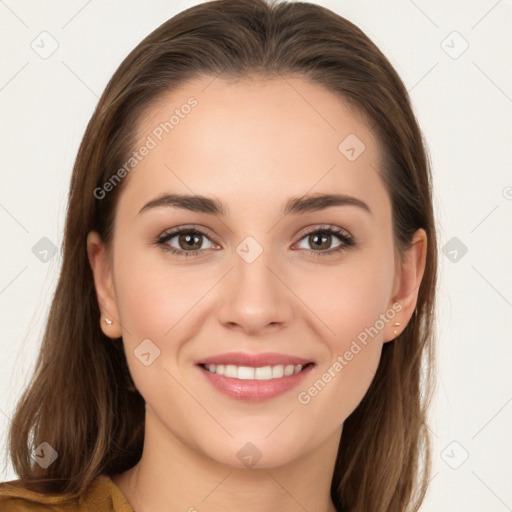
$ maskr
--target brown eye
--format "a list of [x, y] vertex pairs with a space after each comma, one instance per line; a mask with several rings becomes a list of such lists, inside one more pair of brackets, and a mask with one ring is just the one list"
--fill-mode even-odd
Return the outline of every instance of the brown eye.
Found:
[[200, 250], [202, 243], [202, 235], [190, 232], [191, 233], [186, 233], [178, 235], [177, 240], [178, 238], [178, 245], [182, 248], [196, 250]]
[[165, 234], [158, 238], [157, 244], [174, 253], [187, 256], [198, 254], [200, 251], [213, 248], [213, 244], [207, 234], [196, 228], [179, 228]]
[[321, 233], [316, 233], [308, 236], [308, 241], [313, 248], [326, 250], [331, 248], [332, 239], [332, 235]]
[[300, 243], [299, 248], [308, 250], [311, 253], [318, 255], [330, 255], [347, 249], [355, 245], [355, 243], [351, 235], [344, 229], [336, 227], [325, 227], [311, 231], [301, 238]]

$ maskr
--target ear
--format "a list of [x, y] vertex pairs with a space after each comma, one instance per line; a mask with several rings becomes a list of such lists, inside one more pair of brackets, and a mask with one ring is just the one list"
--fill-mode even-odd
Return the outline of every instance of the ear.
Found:
[[384, 335], [384, 342], [390, 341], [394, 339], [404, 330], [411, 318], [415, 310], [417, 302], [419, 289], [424, 273], [426, 261], [427, 247], [427, 239], [426, 232], [422, 229], [418, 229], [413, 236], [411, 245], [404, 255], [402, 261], [398, 262], [393, 290], [392, 305], [393, 310], [397, 313], [393, 319], [386, 324]]
[[[87, 250], [89, 262], [91, 266], [93, 274], [96, 293], [101, 314], [100, 323], [101, 328], [104, 334], [112, 339], [119, 338], [122, 334], [114, 286], [112, 270], [112, 263], [99, 234], [95, 231], [90, 231], [87, 237]], [[109, 324], [104, 320], [109, 319]]]

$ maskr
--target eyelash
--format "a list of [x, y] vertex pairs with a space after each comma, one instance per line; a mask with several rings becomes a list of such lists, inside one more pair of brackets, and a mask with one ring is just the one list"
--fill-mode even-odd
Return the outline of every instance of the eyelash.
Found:
[[[322, 226], [303, 234], [298, 242], [313, 234], [319, 234], [332, 235], [338, 238], [342, 243], [334, 249], [323, 251], [307, 250], [315, 256], [327, 256], [343, 252], [355, 246], [355, 242], [352, 236], [344, 229], [332, 226]], [[167, 242], [181, 233], [192, 233], [199, 234], [209, 239], [211, 239], [206, 232], [199, 228], [193, 227], [180, 227], [158, 237], [155, 243], [159, 246], [173, 254], [188, 256], [194, 256], [205, 250], [185, 251], [179, 250], [168, 245]]]

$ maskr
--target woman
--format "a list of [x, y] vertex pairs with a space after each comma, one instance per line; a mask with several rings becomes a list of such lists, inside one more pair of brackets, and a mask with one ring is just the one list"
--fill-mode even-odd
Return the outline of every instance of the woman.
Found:
[[429, 477], [429, 439], [425, 424], [432, 368], [434, 301], [437, 261], [428, 158], [405, 88], [387, 59], [357, 27], [323, 7], [301, 2], [268, 4], [262, 0], [217, 0], [187, 9], [160, 26], [134, 49], [112, 77], [88, 125], [73, 169], [65, 231], [62, 268], [32, 383], [20, 399], [10, 430], [11, 458], [20, 479], [0, 486], [1, 510], [103, 510], [107, 511], [213, 510], [418, 511]]

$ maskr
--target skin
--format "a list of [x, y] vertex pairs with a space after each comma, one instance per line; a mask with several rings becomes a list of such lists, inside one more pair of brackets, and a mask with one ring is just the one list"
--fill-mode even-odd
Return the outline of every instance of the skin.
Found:
[[[363, 398], [376, 372], [383, 344], [394, 339], [412, 317], [425, 264], [426, 236], [423, 230], [416, 231], [412, 245], [401, 261], [393, 244], [390, 198], [378, 173], [381, 157], [376, 139], [360, 115], [325, 88], [296, 77], [231, 81], [208, 77], [187, 82], [145, 113], [137, 129], [140, 143], [192, 95], [199, 103], [128, 175], [119, 199], [112, 246], [107, 249], [96, 232], [89, 233], [87, 246], [102, 316], [101, 327], [107, 336], [122, 339], [133, 381], [146, 402], [146, 432], [142, 460], [133, 468], [113, 478], [137, 512], [178, 510], [219, 511], [336, 511], [330, 499], [330, 486], [343, 422]], [[193, 364], [200, 358], [236, 350], [249, 353], [276, 352], [303, 357], [317, 363], [303, 384], [279, 396], [256, 404], [233, 399], [216, 391]], [[309, 388], [350, 346], [357, 335], [395, 305], [401, 304], [401, 311], [307, 404], [298, 403], [297, 394]], [[208, 195], [225, 203], [229, 213], [223, 217], [163, 206], [139, 213], [141, 207], [164, 192]], [[280, 211], [288, 197], [321, 193], [347, 194], [366, 202], [372, 213], [356, 206], [334, 206], [321, 211], [281, 216]], [[191, 257], [172, 254], [153, 242], [162, 234], [183, 225], [193, 225], [209, 232], [208, 238], [199, 236], [200, 253]], [[356, 245], [340, 252], [332, 252], [341, 242], [334, 234], [319, 250], [306, 235], [323, 225], [342, 227], [352, 235]], [[348, 160], [337, 147], [350, 134], [355, 134], [367, 147], [355, 161]], [[144, 366], [133, 351], [147, 337], [162, 351], [150, 366]], [[264, 251], [253, 263], [247, 263], [235, 250], [247, 236], [252, 236]], [[250, 469], [236, 455], [250, 441], [262, 456]], [[187, 248], [177, 236], [167, 243], [186, 252]], [[106, 326], [104, 316], [114, 321]]]

